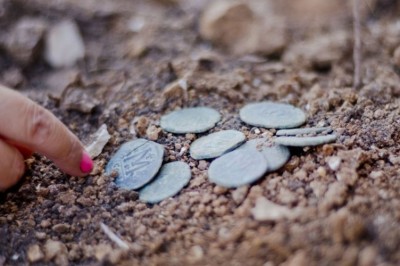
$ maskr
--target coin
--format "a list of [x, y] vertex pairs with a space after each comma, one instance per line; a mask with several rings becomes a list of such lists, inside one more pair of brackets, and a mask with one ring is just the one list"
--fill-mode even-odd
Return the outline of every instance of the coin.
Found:
[[336, 140], [337, 138], [336, 134], [331, 134], [329, 135], [318, 136], [312, 137], [278, 137], [273, 141], [276, 143], [281, 145], [301, 147], [312, 146], [322, 145], [323, 144], [332, 142]]
[[245, 141], [245, 135], [241, 132], [234, 130], [224, 130], [222, 131], [216, 132], [200, 138], [193, 142], [190, 148], [190, 153], [191, 157], [197, 160], [215, 158], [220, 156], [227, 152], [231, 151], [237, 147]]
[[174, 162], [168, 163], [162, 166], [159, 172], [154, 179], [139, 191], [139, 200], [149, 203], [156, 203], [173, 196], [177, 194], [183, 187], [187, 185], [191, 177], [191, 173], [189, 165], [183, 162]]
[[268, 172], [274, 171], [280, 168], [288, 161], [290, 157], [290, 153], [289, 149], [285, 146], [276, 144], [272, 142], [266, 138], [258, 138], [260, 139], [255, 139], [247, 141], [246, 143], [242, 145], [239, 149], [246, 148], [249, 146], [256, 148], [260, 153], [262, 153], [268, 165]]
[[193, 108], [188, 108], [174, 111], [162, 117], [160, 123], [161, 127], [166, 131], [173, 133], [179, 134], [190, 133], [201, 133], [206, 131], [214, 127], [217, 122], [221, 120], [221, 115], [215, 110], [211, 108], [205, 107], [195, 107]]
[[208, 173], [210, 181], [215, 183], [220, 186], [231, 188], [238, 187], [252, 183], [262, 177], [268, 168], [267, 162], [262, 154], [253, 147], [246, 147], [248, 148], [237, 149], [222, 156], [214, 160], [209, 167]]
[[324, 133], [324, 132], [328, 133], [332, 132], [332, 129], [329, 127], [313, 127], [311, 128], [304, 128], [286, 129], [278, 130], [276, 133], [277, 136], [293, 136], [300, 135], [313, 134]]
[[115, 182], [118, 187], [126, 189], [136, 189], [142, 187], [155, 177], [161, 166], [164, 153], [164, 147], [154, 142], [143, 139], [137, 139], [123, 144], [121, 147], [108, 163], [106, 169], [106, 173], [110, 174], [115, 171], [118, 175]]
[[303, 124], [306, 120], [306, 116], [304, 112], [300, 109], [288, 104], [268, 102], [262, 102], [258, 103], [253, 103], [245, 105], [240, 111], [240, 119], [244, 122], [250, 125], [263, 127], [268, 128], [292, 128], [297, 127]]

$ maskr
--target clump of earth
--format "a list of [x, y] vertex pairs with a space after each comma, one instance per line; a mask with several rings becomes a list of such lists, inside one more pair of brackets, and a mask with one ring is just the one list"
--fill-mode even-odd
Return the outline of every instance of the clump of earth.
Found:
[[[353, 37], [350, 1], [337, 0], [329, 1], [303, 0], [295, 1], [190, 1], [168, 0], [136, 1], [82, 1], [0, 1], [0, 49], [1, 83], [12, 87], [46, 107], [65, 123], [89, 148], [94, 139], [106, 144], [102, 150], [92, 148], [95, 165], [93, 172], [86, 178], [68, 177], [45, 158], [36, 154], [25, 162], [28, 168], [22, 181], [14, 188], [0, 195], [0, 265], [43, 264], [68, 265], [283, 265], [396, 265], [400, 258], [400, 223], [398, 209], [400, 183], [398, 176], [400, 169], [399, 144], [400, 140], [399, 105], [400, 30], [396, 15], [399, 11], [399, 1], [361, 1], [363, 59], [361, 88], [353, 89]], [[310, 147], [288, 147], [291, 154], [288, 162], [249, 185], [229, 189], [209, 181], [210, 159], [192, 159], [190, 148], [196, 140], [224, 130], [235, 130], [244, 134], [247, 141], [253, 139], [327, 137], [330, 133], [328, 127], [338, 136], [334, 142]], [[182, 176], [178, 187], [184, 187], [178, 194], [154, 204], [143, 203], [137, 191], [117, 187], [115, 174], [106, 174], [106, 166], [124, 143], [140, 138], [163, 146], [164, 177], [172, 171], [167, 167], [179, 161]], [[326, 128], [323, 132], [280, 132], [276, 129], [250, 125], [240, 120], [240, 111], [246, 104], [265, 101], [291, 104], [308, 115], [303, 128]], [[176, 134], [163, 130], [160, 123], [162, 117], [176, 110], [201, 106], [214, 108], [222, 119], [206, 132]], [[192, 179], [187, 182], [187, 165]]]

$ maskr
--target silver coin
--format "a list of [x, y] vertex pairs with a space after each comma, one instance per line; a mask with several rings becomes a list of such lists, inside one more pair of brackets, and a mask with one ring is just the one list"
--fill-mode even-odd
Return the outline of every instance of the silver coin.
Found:
[[277, 136], [292, 136], [310, 134], [316, 134], [325, 132], [329, 133], [332, 132], [332, 128], [328, 127], [314, 127], [310, 128], [304, 128], [286, 129], [278, 130], [276, 133]]
[[262, 153], [268, 165], [268, 171], [271, 172], [277, 170], [283, 166], [290, 158], [290, 153], [289, 149], [285, 146], [276, 144], [272, 142], [265, 138], [256, 139], [249, 140], [238, 149], [246, 148], [249, 146], [256, 148], [260, 152]]
[[115, 171], [118, 175], [115, 182], [118, 187], [126, 189], [136, 189], [143, 186], [153, 179], [159, 170], [163, 161], [164, 147], [154, 142], [143, 139], [137, 139], [123, 144], [121, 147], [108, 163], [106, 169], [106, 173], [110, 174]]
[[218, 185], [229, 188], [239, 187], [245, 185], [253, 183], [264, 175], [268, 168], [267, 162], [262, 154], [253, 147], [246, 147], [248, 148], [237, 149], [222, 156], [214, 160], [209, 167], [208, 173], [210, 181], [215, 183]]
[[216, 132], [200, 138], [193, 142], [190, 148], [190, 153], [191, 157], [197, 160], [205, 159], [209, 159], [218, 157], [236, 148], [245, 141], [245, 135], [241, 132], [234, 130], [225, 130]]
[[161, 167], [160, 171], [152, 181], [139, 191], [139, 200], [149, 203], [156, 203], [173, 196], [177, 194], [183, 187], [187, 185], [190, 180], [191, 176], [191, 171], [189, 165], [183, 162], [173, 162], [165, 164]]
[[240, 119], [244, 122], [250, 125], [268, 128], [292, 128], [297, 127], [305, 123], [306, 119], [305, 113], [300, 109], [288, 104], [268, 102], [262, 102], [258, 103], [253, 103], [245, 105], [240, 111]]
[[324, 144], [332, 142], [334, 142], [337, 138], [336, 134], [332, 134], [328, 135], [311, 137], [279, 137], [274, 140], [275, 143], [282, 145], [289, 146], [302, 147], [311, 146], [315, 146]]
[[188, 108], [174, 111], [162, 117], [161, 118], [160, 125], [164, 130], [169, 132], [178, 134], [191, 133], [201, 133], [206, 131], [214, 127], [216, 123], [220, 121], [221, 115], [215, 110], [211, 108], [205, 107], [195, 107], [193, 108]]

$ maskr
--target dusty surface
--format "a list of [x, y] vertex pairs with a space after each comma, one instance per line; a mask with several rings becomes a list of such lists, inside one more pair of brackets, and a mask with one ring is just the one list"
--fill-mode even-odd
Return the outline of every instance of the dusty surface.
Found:
[[[352, 89], [352, 39], [350, 10], [339, 0], [328, 6], [320, 1], [298, 1], [304, 4], [273, 7], [265, 6], [247, 10], [240, 28], [237, 23], [241, 18], [234, 6], [220, 11], [229, 23], [199, 21], [204, 17], [205, 1], [83, 1], [65, 0], [52, 3], [43, 0], [21, 1], [0, 1], [1, 50], [0, 55], [0, 81], [16, 88], [51, 110], [84, 141], [103, 124], [107, 125], [112, 138], [96, 161], [95, 171], [86, 178], [71, 177], [62, 173], [46, 159], [37, 155], [27, 161], [28, 169], [22, 182], [12, 190], [0, 195], [0, 265], [34, 264], [85, 265], [312, 265], [397, 265], [400, 260], [400, 162], [399, 151], [400, 135], [399, 100], [400, 92], [399, 65], [400, 25], [393, 14], [398, 14], [397, 1], [381, 1], [363, 10], [363, 42], [364, 46], [363, 85], [359, 90]], [[212, 132], [222, 129], [240, 129], [250, 139], [262, 135], [272, 136], [275, 131], [248, 127], [239, 121], [238, 111], [245, 103], [264, 99], [290, 103], [308, 112], [307, 126], [331, 126], [339, 135], [337, 143], [315, 148], [293, 149], [290, 163], [251, 186], [229, 190], [217, 187], [206, 180], [209, 162], [190, 160], [187, 147], [196, 139], [195, 135], [173, 135], [159, 131], [159, 117], [180, 106], [210, 106], [221, 112], [223, 119]], [[119, 190], [112, 183], [113, 177], [104, 175], [104, 165], [123, 142], [137, 137], [151, 138], [166, 147], [165, 162], [180, 160], [190, 163], [193, 178], [190, 183], [179, 195], [152, 206], [140, 203], [136, 192]], [[86, 50], [86, 57], [70, 69], [53, 69], [45, 61], [41, 27], [48, 28], [66, 18], [74, 20], [82, 34]], [[36, 19], [27, 41], [19, 40], [29, 35], [11, 36], [18, 29], [17, 24], [21, 18]], [[120, 248], [100, 229], [103, 222], [129, 246]], [[264, 12], [274, 14], [275, 25], [259, 16]], [[209, 35], [201, 36], [199, 26], [215, 23], [212, 29], [204, 29]], [[182, 85], [170, 84], [183, 79], [187, 86]], [[224, 35], [215, 34], [213, 30], [229, 31]], [[235, 41], [239, 38], [247, 38], [243, 45]]]

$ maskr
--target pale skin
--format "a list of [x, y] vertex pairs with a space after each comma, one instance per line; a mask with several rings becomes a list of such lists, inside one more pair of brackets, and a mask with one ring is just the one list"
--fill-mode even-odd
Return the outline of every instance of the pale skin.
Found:
[[23, 175], [25, 171], [25, 166], [24, 159], [28, 157], [34, 152], [38, 153], [45, 156], [54, 162], [62, 171], [73, 176], [85, 176], [91, 171], [93, 164], [91, 160], [85, 151], [83, 145], [75, 135], [50, 112], [19, 93], [10, 89], [0, 85], [0, 191], [4, 191], [17, 183]]

